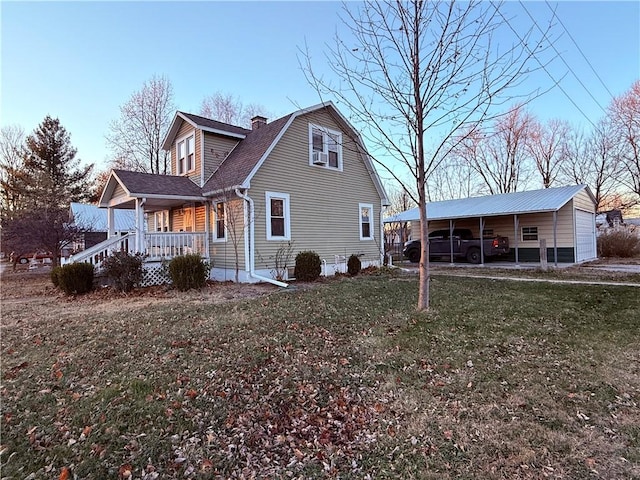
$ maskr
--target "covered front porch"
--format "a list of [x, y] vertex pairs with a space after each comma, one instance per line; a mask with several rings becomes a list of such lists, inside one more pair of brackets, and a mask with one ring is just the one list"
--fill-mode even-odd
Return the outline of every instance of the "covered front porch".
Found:
[[[211, 202], [202, 196], [200, 188], [186, 177], [159, 175], [119, 170], [113, 170], [103, 191], [98, 206], [107, 210], [107, 240], [69, 258], [73, 262], [84, 261], [97, 265], [113, 251], [126, 251], [132, 254], [143, 254], [146, 262], [157, 262], [188, 254], [197, 254], [208, 260], [210, 254], [211, 224]], [[118, 234], [115, 227], [115, 209], [134, 211], [135, 223], [134, 230], [124, 235]]]

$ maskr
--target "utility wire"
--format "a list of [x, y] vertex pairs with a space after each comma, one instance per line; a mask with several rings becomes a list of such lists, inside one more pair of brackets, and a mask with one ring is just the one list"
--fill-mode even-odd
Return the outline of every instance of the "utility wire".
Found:
[[614, 96], [591, 63], [575, 40], [562, 21], [557, 15], [556, 11], [550, 6], [548, 0], [544, 0], [547, 6], [553, 14], [554, 18], [556, 18], [560, 24], [580, 53], [591, 69], [607, 92], [608, 92], [613, 100]]
[[[589, 89], [585, 85], [575, 72], [569, 65], [555, 46], [553, 42], [549, 41], [550, 45], [564, 64], [592, 99], [600, 108], [606, 115], [606, 110], [593, 95]], [[549, 40], [546, 34], [538, 24], [535, 18], [531, 14], [526, 7], [522, 1], [520, 0], [520, 4], [534, 24], [543, 35], [545, 40]], [[554, 17], [560, 21], [556, 14], [554, 13]]]
[[544, 64], [540, 61], [534, 52], [527, 46], [525, 41], [518, 33], [511, 24], [504, 16], [497, 6], [494, 5], [495, 10], [509, 27], [516, 36], [529, 52], [533, 58], [537, 61], [541, 68], [544, 70], [554, 83], [584, 117], [595, 129], [597, 127], [593, 122], [576, 103], [568, 94], [560, 84], [551, 74]]

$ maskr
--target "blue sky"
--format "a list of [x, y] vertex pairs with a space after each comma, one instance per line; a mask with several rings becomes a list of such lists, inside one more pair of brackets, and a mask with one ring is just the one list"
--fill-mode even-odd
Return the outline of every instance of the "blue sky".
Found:
[[[323, 67], [322, 46], [331, 40], [336, 30], [345, 30], [338, 17], [342, 4], [331, 2], [2, 2], [0, 6], [1, 32], [0, 125], [18, 124], [29, 134], [47, 114], [58, 117], [68, 131], [81, 159], [103, 169], [109, 154], [104, 138], [110, 121], [119, 117], [119, 107], [154, 74], [167, 76], [174, 86], [175, 103], [179, 109], [197, 113], [203, 98], [217, 91], [232, 94], [247, 103], [260, 103], [272, 114], [282, 115], [301, 107], [317, 104], [320, 100], [304, 78], [298, 63], [298, 50], [306, 41], [312, 51], [314, 63]], [[550, 4], [571, 36], [558, 24], [555, 45], [565, 62], [557, 59], [548, 69], [556, 81], [564, 76], [561, 85], [571, 100], [557, 88], [531, 104], [528, 109], [540, 119], [560, 118], [586, 126], [604, 115], [599, 105], [606, 108], [613, 95], [621, 95], [640, 75], [640, 2], [583, 2], [563, 1], [558, 3], [532, 2], [508, 2], [505, 6], [519, 29], [533, 25], [524, 8], [542, 25], [550, 18]], [[540, 72], [522, 87], [550, 88], [554, 81], [546, 74]], [[569, 70], [579, 77], [595, 101]]]

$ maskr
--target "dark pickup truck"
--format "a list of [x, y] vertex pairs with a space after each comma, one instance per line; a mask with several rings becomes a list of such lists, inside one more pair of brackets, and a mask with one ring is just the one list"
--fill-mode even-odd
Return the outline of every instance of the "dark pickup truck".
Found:
[[[454, 229], [452, 237], [453, 243], [453, 254], [454, 258], [464, 258], [470, 263], [477, 264], [481, 262], [481, 239], [474, 239], [471, 230], [467, 229]], [[429, 260], [440, 257], [450, 257], [451, 253], [451, 246], [450, 231], [448, 229], [432, 231], [429, 235]], [[505, 254], [510, 251], [508, 237], [499, 236], [482, 239], [485, 258], [493, 257]], [[420, 240], [413, 240], [405, 243], [403, 253], [404, 257], [408, 258], [411, 262], [416, 263], [420, 262], [421, 250], [421, 245]]]

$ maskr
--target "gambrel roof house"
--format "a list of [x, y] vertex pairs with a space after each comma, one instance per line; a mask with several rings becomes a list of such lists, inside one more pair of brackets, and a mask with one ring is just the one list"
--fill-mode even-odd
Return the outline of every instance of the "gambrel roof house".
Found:
[[[213, 264], [211, 278], [247, 282], [268, 280], [277, 283], [290, 277], [297, 252], [311, 249], [319, 254], [323, 262], [323, 274], [328, 275], [345, 270], [346, 260], [352, 254], [360, 255], [363, 265], [380, 265], [383, 253], [382, 230], [382, 210], [388, 203], [385, 191], [359, 134], [331, 102], [293, 112], [269, 123], [265, 117], [253, 117], [251, 130], [183, 112], [177, 112], [162, 147], [171, 153], [171, 175], [159, 175], [113, 169], [101, 196], [98, 206], [107, 208], [111, 219], [113, 209], [134, 209], [136, 218], [136, 232], [127, 239], [128, 250], [145, 253], [150, 262], [188, 252], [199, 253]], [[108, 239], [102, 247], [110, 249], [123, 244], [117, 239]], [[95, 250], [83, 260], [95, 261], [101, 257]]]
[[[540, 244], [543, 239], [547, 246], [547, 257], [550, 262], [577, 263], [597, 259], [595, 221], [596, 201], [588, 185], [573, 185], [568, 186], [434, 202], [427, 203], [427, 217], [430, 231], [451, 228], [469, 228], [478, 239], [481, 231], [483, 237], [498, 235], [508, 237], [511, 251], [507, 257], [500, 258], [516, 262], [540, 262]], [[417, 207], [385, 218], [385, 222], [419, 222], [419, 211]]]

